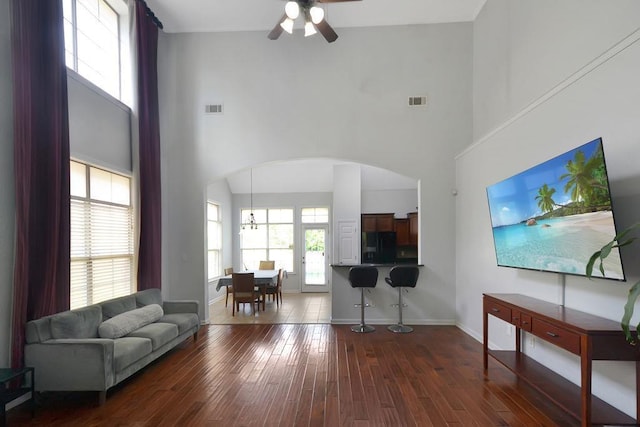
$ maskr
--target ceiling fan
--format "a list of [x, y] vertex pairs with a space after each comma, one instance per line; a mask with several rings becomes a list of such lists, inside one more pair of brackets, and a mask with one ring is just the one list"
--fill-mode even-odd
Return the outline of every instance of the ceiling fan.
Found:
[[274, 40], [278, 39], [282, 32], [286, 31], [291, 34], [293, 30], [294, 20], [301, 15], [305, 18], [305, 37], [315, 34], [317, 29], [329, 43], [333, 42], [338, 38], [337, 34], [324, 18], [324, 9], [315, 5], [318, 3], [336, 3], [350, 1], [361, 1], [359, 0], [296, 0], [294, 1], [288, 1], [285, 6], [285, 13], [273, 29], [268, 35], [269, 39]]

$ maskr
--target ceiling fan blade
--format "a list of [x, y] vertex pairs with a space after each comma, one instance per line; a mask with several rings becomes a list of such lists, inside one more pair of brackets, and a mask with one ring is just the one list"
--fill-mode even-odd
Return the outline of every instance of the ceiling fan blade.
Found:
[[280, 19], [276, 25], [268, 35], [269, 40], [277, 40], [284, 30], [283, 29], [280, 24], [286, 19], [286, 12], [281, 19]]
[[331, 43], [335, 41], [338, 37], [337, 33], [336, 33], [330, 25], [323, 19], [322, 21], [317, 24], [314, 24], [315, 28], [322, 34], [327, 41], [327, 42]]

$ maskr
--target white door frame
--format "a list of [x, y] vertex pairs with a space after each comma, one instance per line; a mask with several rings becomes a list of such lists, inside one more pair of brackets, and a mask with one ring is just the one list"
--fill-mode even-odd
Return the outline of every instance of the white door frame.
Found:
[[[301, 292], [330, 292], [330, 271], [329, 267], [330, 261], [330, 252], [331, 244], [328, 224], [306, 223], [301, 225], [301, 269], [300, 267], [301, 275], [301, 279], [300, 284], [301, 288]], [[305, 237], [306, 231], [311, 229], [323, 229], [325, 232], [325, 250], [324, 254], [325, 264], [325, 285], [307, 285], [305, 282], [306, 275], [305, 266]]]

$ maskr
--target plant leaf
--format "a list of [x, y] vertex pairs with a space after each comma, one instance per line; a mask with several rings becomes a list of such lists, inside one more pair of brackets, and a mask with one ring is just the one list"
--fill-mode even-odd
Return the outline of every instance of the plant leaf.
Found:
[[585, 273], [588, 278], [593, 278], [593, 269], [596, 262], [599, 261], [598, 268], [603, 277], [605, 276], [604, 261], [611, 253], [612, 249], [630, 245], [639, 238], [635, 236], [627, 238], [628, 234], [640, 228], [640, 222], [638, 222], [620, 232], [609, 242], [602, 247], [600, 251], [594, 252], [587, 263]]
[[605, 275], [605, 272], [603, 264], [602, 257], [599, 265], [599, 270], [604, 278]]
[[615, 242], [615, 241], [616, 240], [612, 241], [607, 244], [602, 248], [600, 258], [603, 259], [607, 257], [610, 253]]
[[[601, 250], [592, 254], [586, 266], [586, 276], [592, 278], [594, 264], [599, 261], [599, 269], [603, 276], [605, 275], [603, 262], [610, 254], [612, 249], [627, 246], [631, 244], [639, 238], [637, 236], [627, 237], [631, 232], [640, 229], [640, 222], [637, 222], [616, 235], [613, 240], [603, 246]], [[630, 330], [630, 322], [634, 312], [635, 304], [640, 295], [640, 280], [630, 288], [624, 309], [624, 313], [621, 322], [621, 326], [624, 332], [627, 342], [634, 345], [640, 337], [639, 333], [640, 329], [640, 322], [636, 328], [635, 339]]]
[[624, 314], [621, 321], [621, 326], [625, 334], [626, 339], [629, 343], [634, 344], [636, 343], [635, 339], [632, 336], [630, 330], [630, 321], [633, 315], [634, 311], [635, 303], [640, 295], [640, 281], [638, 281], [630, 288], [628, 294], [627, 301], [624, 307]]
[[587, 264], [586, 269], [586, 273], [587, 277], [591, 278], [595, 261], [600, 257], [601, 251], [597, 251], [592, 255]]
[[621, 247], [626, 246], [632, 243], [636, 240], [637, 240], [637, 237], [633, 237], [621, 242], [619, 242], [618, 245], [614, 246], [615, 247]]

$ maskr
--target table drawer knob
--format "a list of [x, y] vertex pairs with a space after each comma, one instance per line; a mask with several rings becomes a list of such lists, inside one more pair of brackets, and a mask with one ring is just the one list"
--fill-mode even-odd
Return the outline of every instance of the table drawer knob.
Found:
[[491, 309], [492, 311], [498, 313], [496, 312], [500, 312], [500, 311], [499, 309], [494, 307], [494, 308]]
[[551, 337], [555, 337], [554, 338], [559, 336], [558, 334], [551, 332], [547, 331], [546, 334]]

